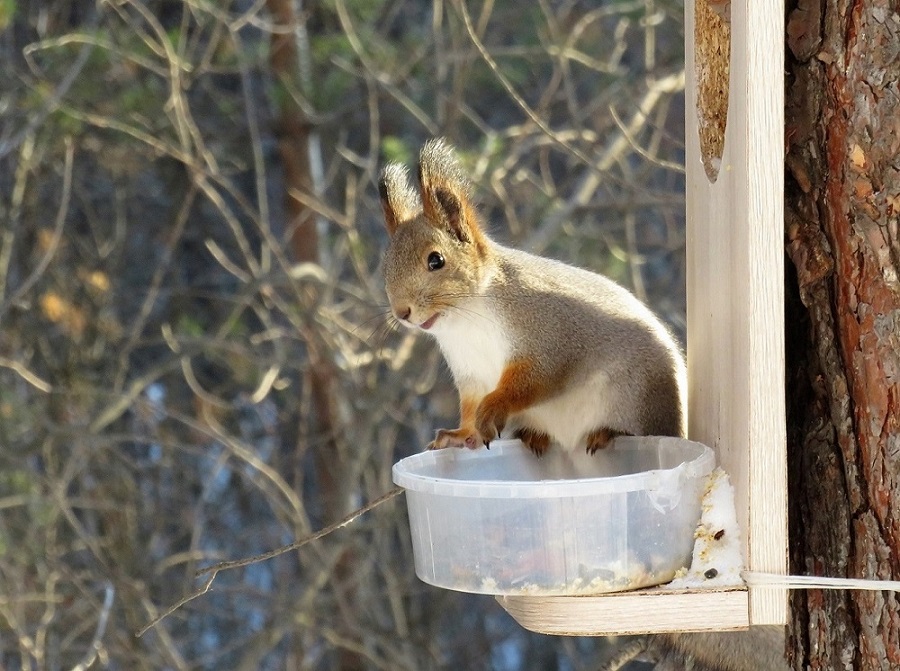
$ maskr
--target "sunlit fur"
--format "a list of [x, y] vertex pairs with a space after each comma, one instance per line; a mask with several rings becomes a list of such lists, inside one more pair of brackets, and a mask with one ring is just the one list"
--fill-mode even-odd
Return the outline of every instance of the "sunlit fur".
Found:
[[[487, 237], [469, 195], [470, 188], [451, 149], [442, 141], [431, 141], [422, 149], [419, 196], [398, 179], [401, 171], [389, 166], [381, 185], [391, 238], [384, 262], [385, 283], [393, 314], [407, 327], [425, 329], [437, 339], [463, 398], [490, 396], [495, 405], [523, 403], [505, 425], [507, 433], [520, 426], [542, 432], [569, 450], [584, 445], [586, 436], [598, 428], [638, 435], [684, 435], [685, 369], [679, 349], [663, 324], [631, 293], [601, 275], [499, 245]], [[515, 371], [506, 381], [532, 391], [527, 404], [516, 400], [515, 389], [498, 389], [503, 371]], [[434, 250], [444, 255], [445, 267], [430, 272], [426, 259]]]

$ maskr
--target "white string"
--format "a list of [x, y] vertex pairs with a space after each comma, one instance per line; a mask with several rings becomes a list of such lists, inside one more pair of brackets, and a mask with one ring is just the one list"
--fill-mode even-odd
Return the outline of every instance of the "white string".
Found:
[[784, 575], [771, 573], [752, 571], [742, 571], [741, 576], [748, 585], [754, 587], [767, 587], [789, 589], [846, 589], [876, 591], [900, 591], [900, 581], [809, 576]]

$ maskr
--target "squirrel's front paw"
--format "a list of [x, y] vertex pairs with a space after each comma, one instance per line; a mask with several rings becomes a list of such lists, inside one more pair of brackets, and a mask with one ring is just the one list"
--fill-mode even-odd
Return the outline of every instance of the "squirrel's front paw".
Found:
[[481, 438], [474, 429], [461, 427], [457, 429], [441, 429], [436, 432], [435, 439], [425, 448], [429, 450], [443, 449], [449, 447], [465, 447], [471, 449], [475, 449], [482, 444]]
[[508, 416], [508, 411], [505, 405], [494, 401], [489, 394], [482, 402], [478, 408], [476, 414], [476, 429], [480, 435], [484, 444], [489, 447], [490, 442], [499, 437], [505, 427]]

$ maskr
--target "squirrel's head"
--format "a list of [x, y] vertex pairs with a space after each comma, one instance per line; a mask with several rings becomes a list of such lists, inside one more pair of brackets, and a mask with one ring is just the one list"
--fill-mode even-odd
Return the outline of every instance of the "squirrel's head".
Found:
[[421, 151], [418, 174], [419, 186], [418, 194], [410, 185], [406, 168], [399, 164], [390, 164], [382, 171], [379, 187], [386, 225], [391, 240], [384, 261], [386, 289], [393, 313], [404, 325], [428, 330], [444, 315], [452, 312], [467, 300], [480, 294], [491, 272], [490, 243], [481, 228], [476, 209], [470, 198], [470, 185], [451, 147], [441, 139], [426, 142]]

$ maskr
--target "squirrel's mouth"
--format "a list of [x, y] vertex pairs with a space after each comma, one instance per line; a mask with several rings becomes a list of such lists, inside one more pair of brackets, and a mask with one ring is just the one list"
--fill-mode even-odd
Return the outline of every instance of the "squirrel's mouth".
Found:
[[440, 315], [439, 311], [433, 315], [428, 319], [424, 322], [420, 324], [420, 328], [424, 330], [430, 329], [436, 321]]

